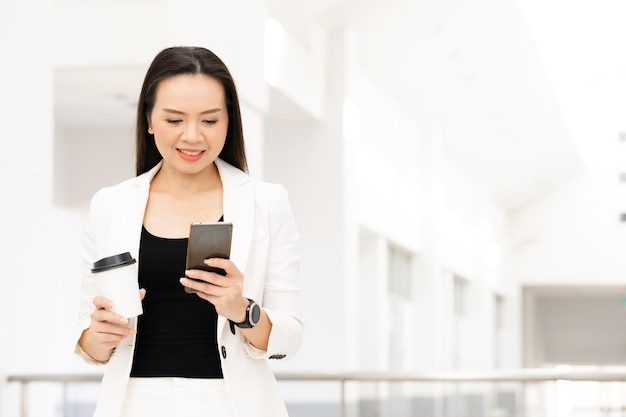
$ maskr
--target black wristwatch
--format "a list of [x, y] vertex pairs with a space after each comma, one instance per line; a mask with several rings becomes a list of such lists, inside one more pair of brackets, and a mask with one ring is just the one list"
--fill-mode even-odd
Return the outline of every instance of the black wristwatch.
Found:
[[259, 305], [252, 299], [248, 299], [249, 303], [246, 309], [246, 317], [244, 321], [239, 323], [236, 323], [229, 319], [232, 334], [234, 334], [234, 326], [241, 328], [252, 328], [256, 326], [260, 320], [261, 314], [261, 309]]

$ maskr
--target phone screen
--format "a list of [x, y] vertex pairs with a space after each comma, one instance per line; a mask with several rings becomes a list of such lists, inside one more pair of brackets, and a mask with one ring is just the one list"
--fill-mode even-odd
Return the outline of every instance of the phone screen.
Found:
[[[229, 259], [231, 246], [232, 234], [232, 223], [224, 222], [208, 222], [204, 223], [193, 223], [190, 228], [190, 232], [187, 249], [186, 269], [200, 269], [225, 275], [225, 271], [220, 268], [210, 267], [204, 263], [204, 260], [210, 258], [220, 258]], [[195, 292], [195, 290], [185, 287], [185, 291], [190, 292]]]

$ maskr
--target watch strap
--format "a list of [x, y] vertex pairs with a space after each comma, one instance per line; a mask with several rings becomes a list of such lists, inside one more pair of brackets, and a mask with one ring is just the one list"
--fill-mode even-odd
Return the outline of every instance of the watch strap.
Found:
[[252, 314], [251, 309], [256, 303], [254, 300], [248, 298], [249, 303], [247, 307], [246, 308], [246, 314], [244, 322], [236, 323], [229, 319], [229, 323], [230, 329], [232, 334], [235, 334], [235, 326], [241, 328], [253, 328], [256, 323], [254, 324], [253, 325], [250, 319], [250, 315]]

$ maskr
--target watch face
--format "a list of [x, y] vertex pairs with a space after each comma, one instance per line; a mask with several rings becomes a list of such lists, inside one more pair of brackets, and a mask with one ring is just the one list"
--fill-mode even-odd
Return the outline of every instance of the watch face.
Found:
[[258, 304], [254, 303], [250, 311], [250, 321], [252, 325], [256, 325], [259, 322], [261, 314], [261, 310]]

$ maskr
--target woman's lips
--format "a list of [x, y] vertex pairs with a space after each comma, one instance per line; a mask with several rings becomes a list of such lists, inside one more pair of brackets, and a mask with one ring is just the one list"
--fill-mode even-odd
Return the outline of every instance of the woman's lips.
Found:
[[193, 150], [177, 149], [178, 153], [184, 160], [193, 162], [199, 160], [203, 155], [205, 151], [201, 150]]

